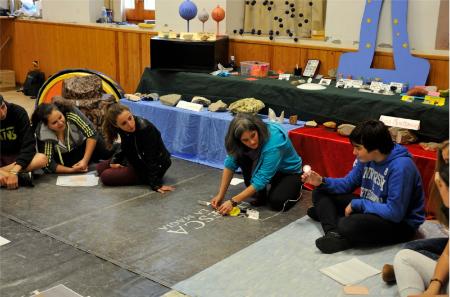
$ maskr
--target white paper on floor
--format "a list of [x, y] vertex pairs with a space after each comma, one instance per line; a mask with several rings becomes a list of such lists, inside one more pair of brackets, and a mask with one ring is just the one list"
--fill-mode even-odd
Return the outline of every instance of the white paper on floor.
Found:
[[231, 182], [229, 183], [234, 186], [244, 182], [244, 180], [239, 178], [232, 178]]
[[351, 258], [353, 259], [320, 269], [319, 271], [335, 280], [340, 283], [344, 285], [350, 285], [358, 283], [363, 280], [370, 277], [380, 273], [381, 271], [371, 266], [356, 258]]
[[60, 186], [79, 187], [87, 187], [94, 186], [98, 185], [98, 177], [92, 174], [86, 174], [84, 175], [76, 175], [62, 176], [58, 176], [56, 183], [56, 185]]
[[10, 241], [5, 238], [0, 236], [0, 246], [4, 245], [10, 242]]

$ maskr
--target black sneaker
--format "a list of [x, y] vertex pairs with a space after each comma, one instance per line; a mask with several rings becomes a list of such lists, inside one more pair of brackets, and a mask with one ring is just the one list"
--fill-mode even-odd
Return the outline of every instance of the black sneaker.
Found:
[[319, 238], [315, 241], [316, 246], [321, 252], [326, 254], [330, 254], [345, 250], [351, 248], [351, 246], [348, 240], [343, 237], [338, 233], [333, 231], [330, 231], [323, 236]]
[[33, 176], [31, 172], [21, 172], [19, 173], [18, 174], [18, 180], [19, 186], [32, 187], [34, 187], [33, 180]]
[[311, 207], [307, 209], [307, 215], [312, 219], [315, 221], [319, 222], [320, 220], [317, 214], [315, 207]]

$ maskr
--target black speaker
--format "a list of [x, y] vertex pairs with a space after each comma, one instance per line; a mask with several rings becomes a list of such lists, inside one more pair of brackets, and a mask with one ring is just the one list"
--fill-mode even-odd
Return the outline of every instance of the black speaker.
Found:
[[220, 36], [214, 41], [201, 41], [174, 39], [155, 37], [151, 38], [150, 43], [151, 68], [154, 69], [180, 71], [203, 72], [211, 72], [217, 70], [218, 62], [225, 66], [228, 64], [228, 54], [229, 40], [227, 36]]

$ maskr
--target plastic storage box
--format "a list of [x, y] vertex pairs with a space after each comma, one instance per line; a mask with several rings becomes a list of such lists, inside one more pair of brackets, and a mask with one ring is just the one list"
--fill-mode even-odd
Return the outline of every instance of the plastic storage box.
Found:
[[269, 67], [270, 64], [265, 62], [253, 61], [242, 61], [241, 63], [240, 61], [241, 76], [245, 76], [266, 77], [268, 75]]

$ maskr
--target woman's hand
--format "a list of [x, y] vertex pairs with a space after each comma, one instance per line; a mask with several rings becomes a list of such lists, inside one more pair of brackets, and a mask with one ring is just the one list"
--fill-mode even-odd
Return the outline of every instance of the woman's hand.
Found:
[[166, 185], [162, 185], [157, 191], [158, 192], [164, 194], [164, 193], [174, 191], [175, 189], [174, 187]]
[[223, 197], [219, 195], [217, 195], [213, 197], [210, 201], [211, 205], [214, 209], [218, 209], [219, 205], [220, 206], [223, 199]]
[[302, 174], [301, 178], [302, 182], [310, 184], [314, 186], [318, 186], [322, 183], [323, 179], [319, 174], [312, 170], [307, 173]]
[[223, 215], [227, 215], [233, 208], [232, 204], [230, 200], [229, 200], [225, 202], [218, 208], [218, 212]]
[[88, 166], [88, 162], [83, 159], [81, 159], [81, 160], [72, 166], [72, 168], [76, 169], [78, 173], [79, 172], [87, 172]]
[[120, 164], [110, 164], [110, 168], [123, 168], [124, 166]]

